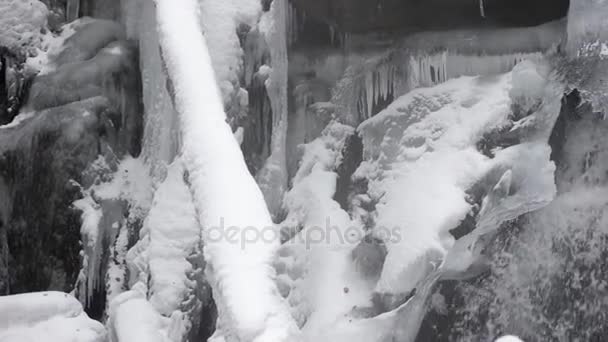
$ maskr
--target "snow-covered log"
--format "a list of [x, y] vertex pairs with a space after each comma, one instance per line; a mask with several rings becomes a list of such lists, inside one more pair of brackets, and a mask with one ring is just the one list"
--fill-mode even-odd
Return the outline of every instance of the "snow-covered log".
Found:
[[273, 238], [264, 238], [260, 235], [273, 225], [261, 192], [247, 169], [240, 149], [228, 124], [214, 74], [205, 38], [202, 34], [197, 15], [198, 8], [195, 0], [156, 0], [160, 44], [173, 90], [176, 109], [180, 116], [181, 133], [183, 139], [182, 152], [192, 194], [200, 223], [206, 232], [217, 226], [236, 228], [235, 234], [231, 236], [223, 235], [206, 239], [205, 253], [214, 290], [214, 296], [218, 305], [220, 333], [224, 334], [227, 341], [297, 341], [298, 331], [274, 284], [274, 271], [271, 264], [279, 239], [278, 234]]

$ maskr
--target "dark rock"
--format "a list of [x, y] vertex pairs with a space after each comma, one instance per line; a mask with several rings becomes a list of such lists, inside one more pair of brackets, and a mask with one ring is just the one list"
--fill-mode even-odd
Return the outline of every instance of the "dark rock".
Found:
[[141, 104], [141, 86], [139, 70], [137, 49], [125, 41], [117, 41], [109, 44], [98, 52], [93, 59], [70, 63], [61, 66], [51, 73], [36, 77], [33, 81], [25, 108], [27, 110], [39, 110], [63, 105], [97, 96], [104, 96], [110, 100], [110, 105], [115, 109], [112, 124], [116, 129], [120, 143], [114, 146], [119, 149], [118, 153], [128, 152], [135, 156], [139, 154], [141, 148], [140, 141], [143, 128], [143, 122], [140, 114]]
[[336, 191], [334, 196], [334, 200], [339, 203], [343, 210], [349, 210], [350, 197], [355, 193], [352, 176], [363, 160], [363, 143], [361, 137], [356, 133], [347, 137], [342, 153], [342, 161], [337, 170], [338, 177], [336, 185]]
[[568, 13], [569, 1], [536, 0], [532, 1], [520, 0], [483, 0], [484, 9], [483, 16], [480, 7], [480, 2], [472, 0], [365, 0], [354, 1], [346, 0], [292, 0], [293, 4], [301, 11], [314, 20], [319, 20], [338, 27], [344, 32], [361, 33], [368, 33], [374, 31], [393, 31], [397, 30], [418, 31], [479, 27], [514, 26], [534, 26], [563, 17]]
[[86, 61], [96, 56], [100, 50], [112, 42], [125, 40], [126, 38], [124, 31], [118, 23], [112, 21], [88, 18], [82, 18], [77, 21], [70, 24], [75, 33], [66, 40], [62, 49], [56, 56], [52, 56], [52, 62], [56, 65], [60, 66], [69, 63]]
[[54, 32], [59, 31], [61, 27], [66, 21], [66, 9], [67, 3], [66, 5], [67, 0], [40, 0], [45, 4], [49, 10], [49, 14], [47, 18], [49, 28]]
[[98, 97], [38, 112], [35, 116], [13, 127], [0, 129], [0, 177], [6, 185], [1, 212], [5, 214], [7, 244], [9, 252], [10, 293], [30, 292], [51, 289], [70, 292], [75, 282], [79, 269], [80, 213], [71, 207], [71, 203], [80, 197], [80, 189], [71, 182], [80, 180], [82, 170], [97, 157], [105, 121], [111, 116], [107, 100]]

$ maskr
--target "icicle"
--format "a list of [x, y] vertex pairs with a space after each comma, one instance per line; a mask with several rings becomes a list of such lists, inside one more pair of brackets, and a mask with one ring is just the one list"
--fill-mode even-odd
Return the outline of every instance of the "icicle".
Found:
[[372, 72], [368, 72], [365, 76], [365, 89], [364, 87], [366, 94], [366, 110], [365, 117], [367, 118], [371, 117], [373, 102], [373, 95], [374, 97], [373, 88], [373, 74]]
[[287, 17], [289, 9], [287, 0], [274, 0], [271, 6], [271, 11], [266, 15], [271, 15], [274, 25], [272, 29], [263, 33], [270, 49], [272, 68], [269, 80], [265, 83], [273, 113], [272, 118], [271, 147], [270, 156], [257, 176], [258, 183], [261, 188], [271, 213], [275, 217], [279, 216], [282, 208], [282, 199], [288, 185], [287, 146], [287, 101], [288, 58], [287, 53]]
[[68, 22], [74, 21], [75, 20], [79, 17], [80, 5], [80, 0], [68, 0], [66, 6], [66, 18]]

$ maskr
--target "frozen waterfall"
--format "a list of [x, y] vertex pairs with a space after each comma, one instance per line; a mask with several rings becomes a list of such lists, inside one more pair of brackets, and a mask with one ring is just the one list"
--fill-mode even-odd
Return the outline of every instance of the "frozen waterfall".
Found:
[[[413, 1], [267, 0], [0, 0], [0, 123], [0, 341], [35, 340], [87, 342], [171, 341], [252, 342], [367, 342], [601, 340], [608, 334], [605, 318], [608, 281], [604, 274], [608, 248], [606, 120], [608, 48], [605, 0], [512, 1], [509, 5], [482, 0], [459, 4], [439, 0], [422, 8]], [[434, 12], [430, 21], [427, 7], [454, 10], [454, 14]]]

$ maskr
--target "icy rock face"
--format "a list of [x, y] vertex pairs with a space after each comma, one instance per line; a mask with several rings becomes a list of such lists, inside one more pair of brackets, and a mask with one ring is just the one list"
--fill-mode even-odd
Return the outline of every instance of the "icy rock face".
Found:
[[[110, 165], [126, 153], [138, 154], [140, 147], [139, 73], [136, 61], [136, 51], [123, 41], [116, 40], [124, 34], [116, 34], [116, 24], [84, 20], [64, 28], [65, 36], [59, 36], [40, 54], [47, 54], [27, 64], [43, 71], [31, 81], [31, 87], [18, 116], [10, 123], [0, 127], [0, 139], [6, 142], [2, 145], [3, 183], [7, 194], [2, 211], [3, 229], [7, 242], [9, 270], [12, 287], [10, 293], [51, 289], [72, 290], [77, 274], [78, 254], [79, 212], [70, 205], [81, 196], [81, 186], [86, 189], [95, 181], [85, 172], [102, 153]], [[107, 34], [93, 34], [100, 26], [113, 29]], [[33, 247], [38, 253], [30, 253]]]
[[129, 132], [135, 135], [120, 134], [117, 138], [121, 141], [120, 146], [125, 146], [132, 155], [139, 155], [139, 138], [141, 133], [140, 104], [140, 79], [137, 61], [137, 49], [121, 39], [124, 35], [115, 23], [92, 20], [73, 27], [76, 32], [67, 39], [55, 58], [51, 59], [56, 68], [35, 78], [32, 82], [27, 102], [24, 107], [25, 111], [39, 110], [97, 96], [105, 96], [122, 116], [114, 119], [119, 132]]
[[65, 293], [55, 292], [42, 292], [0, 297], [0, 340], [8, 342], [31, 341], [42, 340], [52, 342], [68, 341], [77, 342], [102, 342], [107, 341], [107, 335], [104, 326], [100, 323], [89, 318], [84, 312], [81, 304], [73, 297]]
[[78, 254], [79, 214], [69, 206], [79, 195], [79, 188], [69, 180], [80, 181], [84, 170], [90, 162], [96, 159], [100, 147], [108, 143], [99, 139], [98, 131], [112, 126], [108, 118], [111, 114], [107, 100], [98, 97], [33, 113], [12, 126], [0, 128], [0, 138], [2, 142], [2, 177], [7, 196], [3, 202], [2, 214], [8, 242], [9, 266], [12, 287], [11, 293], [49, 289], [71, 290], [77, 274]]
[[467, 30], [454, 30], [438, 32], [425, 32], [408, 36], [401, 42], [387, 52], [372, 51], [358, 60], [351, 60], [343, 77], [337, 84], [331, 100], [340, 107], [340, 116], [357, 124], [377, 114], [395, 100], [397, 95], [406, 93], [416, 88], [432, 86], [460, 76], [493, 75], [509, 72], [515, 65], [523, 60], [540, 60], [544, 52], [553, 50], [565, 37], [565, 22], [562, 20], [530, 28], [490, 29], [481, 31]]

